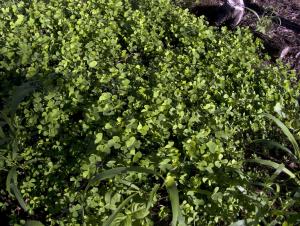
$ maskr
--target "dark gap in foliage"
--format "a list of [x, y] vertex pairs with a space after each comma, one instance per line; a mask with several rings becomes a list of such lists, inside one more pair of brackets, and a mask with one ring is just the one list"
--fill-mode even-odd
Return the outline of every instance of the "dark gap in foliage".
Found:
[[11, 214], [7, 211], [0, 211], [0, 219], [1, 225], [5, 226], [9, 225], [9, 219], [10, 221], [9, 217], [9, 214]]

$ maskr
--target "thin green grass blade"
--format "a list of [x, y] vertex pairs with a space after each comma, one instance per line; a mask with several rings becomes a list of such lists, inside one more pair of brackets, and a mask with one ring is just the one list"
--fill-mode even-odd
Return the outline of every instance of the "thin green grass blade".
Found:
[[155, 184], [155, 185], [152, 189], [149, 195], [149, 199], [146, 205], [146, 208], [144, 208], [135, 212], [133, 215], [135, 219], [143, 219], [150, 214], [150, 211], [149, 211], [152, 206], [154, 202], [154, 197], [156, 193], [160, 186], [158, 185], [160, 184]]
[[26, 211], [27, 211], [27, 206], [18, 188], [16, 184], [12, 183], [14, 184], [11, 184], [11, 188], [13, 192], [21, 207]]
[[171, 184], [166, 186], [169, 196], [170, 200], [172, 209], [172, 221], [171, 225], [173, 226], [177, 226], [177, 222], [180, 226], [186, 225], [183, 217], [181, 213], [179, 201], [179, 195], [177, 187], [175, 182]]
[[19, 150], [18, 145], [16, 140], [14, 139], [11, 146], [12, 152], [12, 160], [16, 160], [16, 159], [18, 155]]
[[[250, 160], [246, 160], [246, 162], [252, 162], [267, 166], [271, 167], [277, 170], [280, 166], [282, 164], [279, 164], [275, 162], [269, 160], [257, 159], [252, 159]], [[282, 169], [282, 173], [283, 172], [289, 176], [291, 177], [289, 178], [295, 179], [298, 184], [299, 182], [294, 173], [293, 173], [288, 169], [285, 167], [283, 167]]]
[[12, 179], [15, 183], [16, 182], [17, 176], [17, 174], [16, 167], [12, 167], [9, 171], [6, 179], [6, 191], [11, 195], [12, 195], [11, 190]]
[[169, 196], [171, 204], [172, 210], [172, 226], [177, 226], [177, 224], [179, 216], [180, 209], [179, 200], [179, 196], [178, 191], [176, 187], [176, 186], [175, 182], [172, 186], [167, 186], [166, 185]]
[[256, 139], [258, 140], [254, 140], [253, 143], [261, 144], [266, 146], [270, 148], [277, 148], [284, 151], [296, 160], [298, 161], [299, 159], [286, 147], [277, 142], [265, 139]]
[[27, 211], [27, 207], [25, 201], [24, 201], [20, 192], [17, 186], [17, 173], [16, 168], [14, 165], [9, 171], [6, 180], [6, 188], [7, 192], [11, 195], [14, 195], [18, 201], [21, 207], [26, 211]]
[[81, 215], [83, 223], [83, 226], [86, 226], [85, 217], [85, 199], [86, 201], [84, 194], [81, 194], [80, 197], [79, 202], [81, 206]]
[[0, 138], [5, 138], [6, 137], [4, 132], [1, 126], [0, 127]]
[[154, 197], [157, 192], [157, 191], [159, 188], [160, 187], [159, 184], [155, 184], [155, 185], [151, 191], [149, 197], [149, 199], [147, 203], [146, 209], [149, 210], [154, 203]]
[[116, 217], [117, 214], [130, 202], [133, 197], [137, 195], [137, 193], [135, 193], [131, 195], [124, 200], [118, 207], [110, 216], [103, 224], [103, 226], [110, 226]]
[[119, 182], [120, 183], [121, 183], [138, 191], [140, 190], [140, 188], [131, 182], [124, 180], [120, 179]]
[[87, 191], [91, 185], [97, 182], [99, 183], [101, 181], [107, 179], [112, 178], [117, 175], [121, 174], [125, 174], [129, 172], [134, 172], [141, 173], [152, 174], [157, 175], [155, 171], [141, 167], [119, 167], [117, 168], [111, 169], [103, 171], [103, 172], [98, 174], [91, 179], [85, 189], [85, 191]]
[[283, 172], [284, 168], [285, 168], [284, 164], [279, 164], [279, 166], [270, 178], [269, 180], [268, 178], [268, 181], [269, 183], [274, 181], [277, 176], [279, 176], [280, 173]]
[[[88, 192], [87, 191], [91, 185], [97, 182], [99, 183], [101, 181], [107, 179], [112, 178], [117, 175], [121, 174], [125, 174], [129, 172], [134, 172], [141, 173], [152, 174], [162, 177], [154, 171], [146, 168], [140, 167], [119, 167], [117, 168], [111, 169], [103, 171], [102, 173], [98, 174], [91, 179], [85, 189], [85, 192]], [[123, 201], [119, 207], [117, 209], [108, 219], [104, 224], [105, 225], [110, 225], [111, 223], [115, 218], [117, 214], [136, 194], [133, 194]]]
[[26, 220], [25, 226], [44, 226], [44, 224], [39, 221], [33, 220], [28, 220], [27, 222]]
[[244, 6], [244, 8], [248, 10], [254, 14], [258, 19], [259, 22], [261, 19], [260, 17], [255, 10], [252, 10], [251, 8]]
[[277, 118], [269, 114], [264, 114], [266, 117], [274, 121], [280, 128], [284, 134], [285, 134], [292, 144], [295, 152], [298, 158], [300, 158], [300, 150], [296, 140], [287, 127]]

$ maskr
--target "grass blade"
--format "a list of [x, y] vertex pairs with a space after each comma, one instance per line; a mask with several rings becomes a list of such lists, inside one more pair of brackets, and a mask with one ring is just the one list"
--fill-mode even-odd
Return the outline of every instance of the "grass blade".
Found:
[[0, 127], [0, 138], [5, 138], [6, 137], [4, 132], [1, 126]]
[[266, 117], [274, 121], [280, 128], [284, 134], [285, 134], [292, 144], [297, 156], [298, 156], [299, 159], [300, 157], [300, 150], [296, 140], [287, 127], [277, 118], [269, 114], [264, 114]]
[[125, 206], [129, 203], [132, 198], [138, 194], [136, 193], [135, 193], [131, 195], [124, 200], [118, 207], [110, 216], [103, 224], [103, 226], [110, 226], [114, 220], [116, 216], [124, 207]]
[[125, 174], [129, 172], [134, 172], [141, 173], [152, 174], [157, 175], [155, 171], [141, 167], [117, 167], [117, 168], [106, 170], [99, 174], [98, 174], [91, 179], [85, 189], [85, 191], [87, 191], [91, 185], [97, 182], [99, 182], [103, 180], [111, 178], [119, 174]]
[[286, 147], [277, 142], [265, 139], [256, 139], [258, 140], [254, 140], [253, 143], [261, 144], [266, 146], [270, 148], [276, 148], [280, 149], [284, 151], [296, 160], [298, 161], [298, 158]]
[[149, 199], [147, 203], [146, 209], [149, 210], [153, 204], [154, 202], [154, 196], [159, 188], [160, 187], [159, 184], [155, 184], [155, 185], [151, 191], [149, 197]]
[[177, 223], [179, 223], [179, 225], [186, 225], [183, 217], [181, 214], [180, 206], [179, 201], [179, 195], [178, 190], [173, 177], [167, 176], [166, 181], [166, 186], [169, 196], [171, 204], [172, 210], [172, 226], [177, 226]]
[[16, 159], [18, 155], [19, 150], [18, 145], [16, 140], [14, 139], [12, 142], [11, 148], [12, 150], [11, 154], [12, 152], [12, 160], [16, 160]]
[[14, 165], [9, 171], [6, 180], [6, 188], [7, 192], [11, 195], [14, 195], [18, 201], [21, 207], [26, 211], [27, 211], [27, 207], [18, 188], [17, 185], [17, 173], [16, 168]]
[[16, 167], [12, 167], [9, 171], [6, 179], [6, 191], [11, 195], [12, 195], [11, 191], [11, 187], [12, 181], [13, 179], [13, 183], [17, 181], [17, 174]]
[[13, 192], [21, 207], [26, 211], [27, 211], [27, 206], [18, 188], [16, 184], [12, 183], [14, 184], [11, 184], [11, 187]]
[[140, 188], [131, 182], [124, 180], [120, 179], [119, 182], [127, 186], [136, 190], [137, 191], [141, 190], [140, 189]]
[[171, 203], [172, 211], [172, 226], [177, 226], [177, 224], [179, 216], [180, 209], [179, 202], [179, 198], [178, 191], [176, 187], [176, 186], [175, 182], [172, 186], [168, 186], [167, 189]]
[[[257, 159], [252, 159], [250, 160], [246, 160], [246, 162], [251, 162], [258, 163], [262, 165], [268, 166], [274, 168], [276, 171], [279, 168], [281, 168], [281, 164], [279, 164], [275, 162], [269, 160]], [[282, 172], [283, 172], [289, 176], [293, 179], [295, 179], [298, 184], [299, 182], [294, 173], [293, 173], [288, 169], [286, 167], [282, 167]]]
[[159, 184], [155, 184], [155, 185], [151, 191], [149, 197], [149, 199], [147, 203], [146, 208], [144, 208], [135, 212], [134, 213], [134, 218], [137, 219], [143, 219], [150, 214], [150, 211], [149, 210], [152, 206], [154, 202], [154, 196], [159, 188], [160, 187]]
[[278, 168], [276, 170], [270, 178], [269, 180], [268, 178], [268, 181], [269, 183], [274, 181], [277, 176], [282, 172], [283, 172], [284, 168], [285, 168], [284, 164], [279, 164]]
[[30, 220], [26, 221], [26, 222], [25, 226], [44, 226], [44, 224], [39, 221], [33, 220]]

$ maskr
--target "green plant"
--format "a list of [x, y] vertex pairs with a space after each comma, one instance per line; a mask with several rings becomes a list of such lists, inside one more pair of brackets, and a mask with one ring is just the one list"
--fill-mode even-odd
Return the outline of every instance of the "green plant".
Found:
[[266, 10], [266, 11], [263, 15], [259, 16], [255, 11], [247, 7], [244, 7], [248, 10], [254, 14], [258, 19], [258, 21], [256, 25], [256, 31], [260, 32], [261, 33], [266, 34], [271, 30], [273, 22], [276, 19], [279, 23], [279, 25], [281, 25], [281, 21], [280, 17], [279, 17], [275, 14], [274, 9], [271, 8]]
[[171, 2], [175, 5], [180, 7], [184, 9], [189, 8], [194, 5], [199, 3], [199, 0], [171, 0]]
[[18, 133], [19, 135], [18, 126], [13, 122], [14, 115], [18, 105], [28, 93], [32, 91], [32, 87], [28, 84], [23, 84], [23, 85], [16, 87], [10, 98], [8, 102], [0, 113], [0, 141], [2, 149], [0, 149], [1, 153], [0, 157], [1, 161], [1, 170], [7, 171], [6, 184], [6, 190], [11, 196], [15, 196], [19, 203], [22, 208], [27, 212], [27, 207], [23, 198], [22, 197], [17, 185], [18, 183], [17, 179], [18, 173], [17, 171], [20, 166], [21, 168], [20, 162], [22, 159], [19, 153], [19, 146]]
[[[269, 119], [273, 121], [279, 127], [283, 133], [288, 139], [292, 145], [293, 151], [289, 148], [275, 141], [264, 139], [254, 140], [254, 143], [261, 144], [266, 147], [272, 151], [279, 150], [282, 152], [279, 159], [271, 159], [273, 160], [257, 158], [246, 161], [251, 162], [266, 166], [274, 169], [275, 171], [268, 179], [263, 182], [263, 185], [266, 189], [266, 193], [271, 187], [276, 187], [276, 191], [274, 191], [274, 196], [269, 196], [270, 207], [272, 207], [276, 217], [272, 222], [274, 224], [278, 224], [282, 219], [286, 219], [286, 222], [293, 225], [299, 223], [299, 215], [296, 211], [300, 206], [300, 201], [299, 197], [300, 185], [299, 168], [296, 167], [300, 165], [300, 151], [299, 146], [295, 138], [292, 134], [288, 128], [284, 123], [274, 116], [269, 114], [265, 114], [264, 116]], [[277, 179], [283, 172], [286, 176], [280, 179]], [[291, 161], [289, 168], [285, 162]], [[273, 205], [274, 205], [276, 201], [277, 206], [275, 209]], [[272, 156], [270, 152], [269, 156]], [[294, 167], [291, 165], [295, 165]]]
[[[119, 174], [125, 174], [129, 172], [152, 174], [159, 177], [164, 180], [164, 184], [168, 192], [172, 208], [172, 225], [175, 226], [177, 225], [177, 222], [179, 222], [179, 225], [185, 225], [183, 217], [180, 209], [179, 202], [178, 189], [177, 191], [176, 183], [173, 176], [169, 175], [164, 179], [163, 176], [155, 172], [155, 171], [140, 167], [130, 167], [128, 168], [124, 167], [121, 167], [107, 170], [93, 177], [89, 182], [85, 190], [85, 194], [93, 184], [98, 183], [102, 180], [112, 178]], [[159, 184], [155, 184], [155, 185], [151, 191], [149, 196], [149, 200], [143, 205], [136, 209], [132, 213], [127, 215], [125, 219], [123, 218], [125, 222], [129, 221], [130, 226], [132, 222], [132, 218], [143, 219], [150, 214], [150, 208], [155, 204], [154, 197], [156, 193], [160, 187]], [[139, 193], [141, 193], [136, 191], [122, 202], [116, 210], [112, 214], [103, 224], [103, 225], [107, 226], [112, 225], [113, 221], [116, 220], [117, 215], [125, 205]], [[83, 199], [86, 198], [84, 194]]]
[[262, 16], [262, 17], [258, 22], [256, 26], [256, 29], [257, 31], [262, 33], [265, 34], [271, 29], [272, 23], [272, 17], [266, 16]]
[[[15, 123], [14, 119], [17, 108], [21, 101], [32, 92], [36, 89], [33, 84], [28, 82], [23, 84], [19, 86], [13, 87], [10, 97], [6, 102], [0, 114], [0, 161], [1, 171], [7, 172], [6, 181], [6, 191], [10, 197], [15, 197], [19, 204], [23, 209], [25, 211], [29, 211], [27, 206], [18, 187], [18, 171], [22, 171], [24, 165], [30, 163], [28, 162], [22, 163], [23, 158], [20, 156], [19, 139], [18, 140], [19, 132], [19, 126]], [[29, 226], [40, 225], [44, 225], [37, 221], [28, 220], [25, 224]], [[0, 203], [2, 208], [5, 207], [4, 203]]]
[[[23, 2], [7, 2], [1, 5], [0, 24], [0, 80], [8, 84], [7, 90], [16, 85], [38, 80], [38, 87], [19, 103], [12, 119], [18, 127], [18, 141], [22, 166], [19, 170], [18, 187], [32, 215], [15, 211], [15, 204], [9, 202], [9, 195], [2, 185], [3, 203], [10, 213], [11, 224], [20, 224], [33, 216], [47, 225], [99, 225], [108, 222], [144, 225], [167, 224], [180, 218], [173, 210], [180, 209], [186, 224], [205, 225], [228, 224], [240, 219], [254, 219], [259, 213], [257, 207], [267, 197], [258, 195], [249, 184], [251, 174], [243, 169], [247, 141], [268, 135], [268, 126], [262, 112], [273, 112], [276, 105], [280, 103], [287, 117], [293, 117], [295, 113], [294, 103], [299, 87], [290, 81], [297, 77], [282, 65], [267, 65], [258, 53], [262, 43], [254, 39], [249, 30], [238, 28], [234, 33], [223, 27], [220, 31], [209, 26], [202, 18], [198, 18], [164, 0], [89, 0], [57, 0], [49, 1], [35, 0]], [[93, 176], [121, 167], [129, 168], [135, 166], [155, 170], [161, 177], [135, 172], [120, 174], [96, 184], [89, 184], [89, 190], [84, 190]], [[178, 196], [175, 190], [169, 195], [161, 185], [165, 182], [163, 178], [176, 181]], [[148, 208], [149, 213], [138, 215], [135, 211]], [[146, 205], [150, 193], [157, 201]], [[173, 208], [168, 200], [180, 196], [180, 201], [173, 201]]]

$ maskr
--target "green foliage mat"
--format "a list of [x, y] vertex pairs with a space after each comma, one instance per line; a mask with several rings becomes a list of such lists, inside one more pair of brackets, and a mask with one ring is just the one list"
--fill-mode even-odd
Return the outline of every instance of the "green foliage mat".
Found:
[[[11, 223], [20, 223], [27, 219], [37, 219], [49, 225], [101, 225], [125, 199], [124, 208], [118, 213], [114, 224], [151, 225], [154, 221], [165, 225], [172, 220], [167, 191], [161, 188], [154, 194], [150, 190], [165, 181], [156, 176], [132, 172], [93, 184], [85, 194], [84, 188], [95, 174], [111, 168], [137, 166], [152, 169], [175, 180], [179, 193], [182, 216], [187, 224], [205, 225], [221, 223], [225, 224], [257, 215], [257, 207], [265, 204], [250, 195], [256, 192], [250, 187], [242, 167], [245, 153], [245, 146], [250, 139], [266, 137], [269, 124], [261, 113], [272, 113], [279, 108], [287, 118], [293, 117], [298, 89], [290, 84], [296, 76], [280, 64], [276, 66], [268, 65], [258, 53], [262, 45], [245, 29], [238, 29], [233, 32], [225, 29], [216, 30], [209, 26], [202, 18], [198, 18], [164, 0], [33, 0], [1, 3], [0, 24], [0, 97], [7, 100], [2, 102], [3, 114], [11, 118], [11, 130], [3, 119], [0, 125], [7, 140], [1, 143], [1, 166], [4, 170], [15, 169], [18, 175], [18, 187], [27, 207], [27, 212], [21, 209], [13, 194], [9, 194], [2, 185], [0, 203], [1, 209], [10, 212]], [[146, 205], [145, 201], [151, 192], [154, 201], [150, 213], [141, 218], [138, 211]], [[5, 185], [6, 171], [2, 171], [1, 184]], [[16, 158], [11, 157], [14, 149], [18, 153]], [[23, 96], [17, 94], [23, 90]]]

